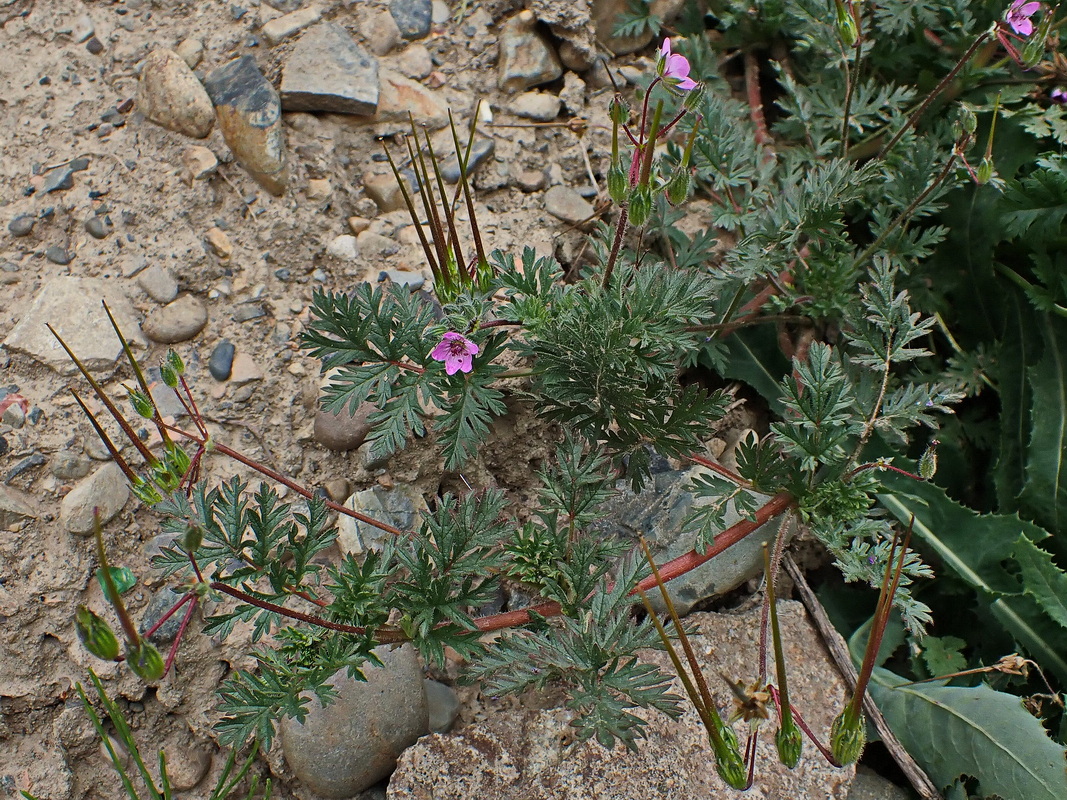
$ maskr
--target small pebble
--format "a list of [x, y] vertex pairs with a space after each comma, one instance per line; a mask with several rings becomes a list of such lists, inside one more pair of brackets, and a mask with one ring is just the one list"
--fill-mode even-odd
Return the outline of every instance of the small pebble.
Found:
[[[467, 161], [467, 173], [468, 177], [474, 174], [478, 167], [492, 155], [495, 149], [495, 142], [491, 139], [484, 139], [473, 142]], [[441, 173], [447, 183], [454, 184], [460, 180], [460, 163], [458, 157], [452, 156], [441, 167]]]
[[73, 481], [84, 477], [88, 474], [91, 467], [91, 461], [85, 454], [72, 452], [68, 449], [57, 452], [52, 461], [50, 470], [54, 476], [63, 481]]
[[408, 39], [419, 39], [425, 37], [430, 31], [432, 16], [432, 0], [391, 0], [389, 10], [403, 38]]
[[384, 270], [379, 273], [378, 281], [382, 282], [388, 279], [394, 284], [404, 286], [413, 291], [422, 288], [425, 282], [423, 275], [417, 272], [413, 272], [396, 270]]
[[[139, 628], [143, 635], [158, 623], [161, 617], [172, 608], [184, 596], [169, 587], [163, 587], [156, 592], [143, 614]], [[176, 636], [188, 607], [188, 603], [173, 613], [148, 639], [157, 645], [166, 645], [171, 643]]]
[[2, 436], [0, 436], [0, 456], [5, 455], [9, 449], [9, 445], [6, 439]]
[[45, 250], [45, 257], [51, 262], [58, 265], [69, 265], [74, 258], [65, 248], [58, 246], [51, 246]]
[[369, 416], [377, 410], [376, 404], [370, 402], [366, 402], [357, 407], [355, 417], [349, 414], [347, 407], [337, 414], [318, 408], [315, 415], [313, 432], [314, 440], [328, 449], [342, 452], [358, 448], [370, 432]]
[[104, 47], [100, 40], [96, 36], [92, 36], [86, 43], [86, 48], [92, 55], [98, 55], [104, 51]]
[[235, 347], [229, 340], [223, 340], [216, 345], [210, 356], [208, 366], [209, 372], [216, 381], [225, 381], [230, 377], [235, 351]]
[[22, 407], [19, 403], [12, 403], [0, 416], [0, 423], [8, 426], [14, 429], [22, 428], [25, 423], [26, 418], [26, 414]]
[[359, 250], [356, 237], [348, 234], [344, 234], [336, 237], [326, 246], [326, 253], [331, 257], [346, 261], [354, 261], [358, 259], [359, 255]]
[[2, 482], [7, 485], [18, 476], [27, 471], [43, 464], [46, 462], [46, 458], [40, 453], [35, 453], [18, 462], [4, 477]]
[[189, 340], [198, 334], [206, 325], [208, 318], [207, 310], [201, 301], [193, 295], [185, 294], [165, 306], [151, 310], [142, 326], [143, 333], [153, 341], [166, 344], [170, 344]]
[[9, 223], [8, 228], [9, 232], [15, 237], [25, 237], [32, 233], [36, 222], [36, 218], [28, 214], [24, 214], [16, 217]]
[[93, 216], [86, 220], [84, 224], [85, 230], [95, 239], [101, 240], [107, 237], [113, 229], [113, 224], [108, 216], [104, 215], [102, 216]]
[[74, 170], [72, 164], [67, 164], [52, 170], [45, 176], [44, 181], [41, 186], [42, 193], [49, 193], [55, 191], [67, 190], [73, 187], [73, 173], [77, 170]]
[[580, 224], [593, 217], [595, 212], [592, 205], [578, 194], [574, 189], [563, 186], [553, 186], [545, 193], [544, 202], [546, 211], [553, 216], [570, 224]]
[[452, 688], [437, 681], [427, 679], [424, 681], [426, 692], [430, 731], [437, 733], [447, 733], [453, 726], [460, 710], [460, 703], [458, 697]]
[[246, 304], [238, 308], [233, 315], [234, 321], [241, 323], [249, 321], [267, 316], [267, 311], [261, 306], [257, 304]]

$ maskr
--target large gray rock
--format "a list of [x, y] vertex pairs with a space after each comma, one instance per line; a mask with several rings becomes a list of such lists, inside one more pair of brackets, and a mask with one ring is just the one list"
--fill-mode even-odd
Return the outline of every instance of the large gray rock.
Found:
[[499, 38], [498, 87], [509, 93], [522, 91], [558, 79], [562, 74], [562, 66], [554, 49], [535, 28], [536, 19], [532, 11], [526, 9], [513, 17], [502, 25]]
[[[415, 487], [407, 484], [400, 484], [389, 490], [379, 486], [355, 493], [344, 503], [346, 507], [378, 521], [384, 522], [404, 531], [416, 530], [421, 523], [423, 513], [427, 513], [429, 509], [423, 496]], [[381, 550], [383, 540], [393, 535], [374, 526], [345, 515], [340, 515], [337, 522], [338, 532], [337, 541], [342, 553], [358, 555], [368, 550]]]
[[129, 496], [129, 487], [121, 468], [114, 462], [109, 462], [81, 481], [63, 498], [60, 509], [61, 523], [69, 532], [81, 535], [90, 535], [94, 529], [94, 509], [98, 510], [101, 525], [106, 524], [121, 511]]
[[148, 119], [165, 128], [195, 138], [204, 138], [210, 133], [215, 117], [209, 97], [203, 86], [181, 56], [170, 50], [160, 49], [152, 52], [145, 60], [141, 75], [141, 97], [140, 108]]
[[316, 25], [304, 33], [295, 46], [283, 69], [280, 93], [282, 108], [286, 111], [323, 111], [365, 115], [372, 115], [377, 111], [379, 92], [377, 61], [360, 47], [340, 24], [325, 22]]
[[102, 301], [106, 301], [123, 333], [135, 350], [145, 347], [147, 343], [138, 323], [137, 314], [120, 288], [103, 279], [57, 276], [43, 286], [5, 340], [4, 345], [11, 350], [24, 353], [55, 370], [68, 374], [75, 371], [74, 365], [45, 324], [51, 324], [89, 370], [98, 371], [111, 368], [122, 353], [121, 345], [104, 311]]
[[232, 61], [210, 73], [205, 81], [205, 87], [213, 103], [223, 136], [237, 160], [259, 184], [278, 197], [283, 194], [288, 180], [285, 137], [281, 116], [281, 102], [273, 86], [263, 75], [251, 56], [246, 55]]
[[[448, 735], [431, 734], [404, 752], [389, 783], [389, 800], [628, 800], [735, 800], [742, 795], [726, 787], [716, 774], [708, 736], [689, 700], [683, 701], [684, 714], [675, 721], [658, 712], [632, 711], [648, 722], [647, 735], [635, 754], [618, 745], [609, 751], [592, 741], [570, 748], [572, 712], [559, 705], [546, 707], [542, 697], [528, 707], [514, 707]], [[822, 741], [826, 742], [833, 717], [843, 708], [847, 690], [799, 603], [785, 602], [778, 605], [788, 662], [791, 699]], [[685, 622], [698, 633], [690, 638], [699, 656], [714, 654], [704, 673], [722, 714], [729, 716], [733, 697], [719, 673], [748, 683], [755, 679], [758, 660], [760, 608], [740, 615], [694, 613]], [[773, 743], [773, 722], [765, 725], [757, 744], [754, 798], [845, 800], [855, 768], [833, 769], [807, 740], [799, 765], [791, 771], [780, 763]], [[675, 675], [666, 653], [657, 651], [642, 653], [641, 659], [655, 664], [667, 675]], [[675, 677], [670, 691], [684, 698], [681, 682]], [[744, 729], [739, 723], [735, 728], [744, 744]]]
[[310, 789], [325, 798], [350, 798], [385, 777], [392, 771], [401, 752], [428, 731], [428, 717], [422, 673], [413, 646], [406, 644], [395, 650], [383, 645], [374, 651], [384, 666], [364, 668], [365, 682], [350, 680], [342, 669], [328, 681], [339, 692], [334, 701], [324, 709], [312, 698], [308, 716], [303, 724], [287, 718], [279, 726], [279, 735], [286, 761], [297, 777]]
[[[604, 516], [596, 525], [604, 531], [636, 541], [642, 534], [648, 542], [658, 563], [663, 564], [694, 549], [695, 536], [683, 530], [685, 521], [696, 507], [711, 504], [713, 499], [695, 497], [688, 489], [691, 477], [709, 472], [704, 468], [694, 467], [687, 470], [664, 470], [653, 475], [641, 493], [634, 494], [625, 483], [619, 483], [619, 493], [604, 506]], [[763, 570], [762, 544], [773, 539], [777, 524], [769, 523], [699, 567], [669, 582], [668, 590], [679, 614], [686, 614], [698, 601], [728, 593]], [[725, 514], [725, 528], [742, 519], [730, 503]], [[656, 609], [663, 610], [661, 594], [657, 591], [648, 594]], [[758, 495], [757, 504], [767, 501], [769, 497]]]

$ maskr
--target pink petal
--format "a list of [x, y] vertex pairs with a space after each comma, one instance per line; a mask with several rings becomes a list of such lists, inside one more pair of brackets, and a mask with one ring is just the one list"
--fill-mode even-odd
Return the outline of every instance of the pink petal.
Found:
[[433, 360], [444, 361], [449, 355], [451, 349], [449, 344], [447, 341], [443, 340], [432, 350], [430, 356]]
[[667, 76], [682, 79], [688, 77], [690, 66], [688, 61], [683, 55], [673, 54], [668, 57], [667, 62], [667, 67], [665, 73]]
[[1012, 23], [1012, 27], [1015, 32], [1023, 36], [1028, 36], [1033, 33], [1034, 27], [1032, 21], [1028, 19], [1023, 19], [1016, 22]]
[[469, 340], [465, 340], [464, 345], [467, 352], [471, 355], [477, 355], [480, 351], [479, 346]]
[[1034, 14], [1040, 9], [1041, 3], [1036, 1], [1023, 4], [1019, 9], [1021, 13], [1027, 16], [1030, 16]]
[[688, 77], [686, 77], [676, 84], [676, 88], [685, 91], [689, 91], [693, 89], [697, 86], [697, 82]]
[[671, 47], [670, 38], [666, 38], [663, 43], [661, 47], [661, 55], [665, 58], [669, 58], [671, 55]]

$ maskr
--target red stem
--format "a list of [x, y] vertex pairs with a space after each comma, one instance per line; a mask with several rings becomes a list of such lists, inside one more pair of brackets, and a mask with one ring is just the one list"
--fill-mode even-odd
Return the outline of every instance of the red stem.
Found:
[[143, 634], [146, 638], [151, 636], [174, 614], [186, 603], [195, 597], [192, 592], [185, 594], [180, 600], [157, 621], [150, 629]]
[[176, 656], [179, 644], [195, 610], [198, 598], [195, 598], [186, 611], [165, 662], [164, 676], [170, 671]]

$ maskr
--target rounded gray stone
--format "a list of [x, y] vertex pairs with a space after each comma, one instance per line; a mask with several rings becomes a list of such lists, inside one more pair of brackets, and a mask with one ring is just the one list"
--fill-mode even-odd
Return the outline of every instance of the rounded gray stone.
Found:
[[101, 240], [107, 237], [113, 229], [113, 225], [109, 217], [105, 216], [92, 216], [85, 221], [84, 226], [86, 231], [95, 239]]
[[208, 315], [206, 307], [193, 295], [185, 294], [161, 308], [153, 309], [148, 315], [142, 327], [143, 332], [153, 341], [168, 344], [189, 340], [198, 334], [207, 323]]
[[583, 198], [573, 188], [562, 186], [553, 186], [545, 194], [544, 201], [546, 211], [553, 216], [570, 224], [578, 224], [591, 218], [595, 212], [593, 206]]
[[338, 413], [332, 413], [319, 408], [316, 412], [313, 432], [314, 440], [328, 449], [340, 452], [356, 449], [364, 442], [371, 428], [368, 418], [377, 408], [373, 403], [365, 403], [358, 406], [354, 415], [348, 413], [347, 408]]
[[429, 728], [432, 733], [447, 733], [453, 726], [460, 710], [460, 702], [456, 692], [450, 687], [435, 680], [425, 679], [425, 685], [428, 710]]
[[153, 264], [137, 276], [138, 286], [151, 298], [157, 302], [165, 304], [175, 300], [178, 294], [179, 287], [176, 280], [166, 267], [159, 264]]
[[8, 231], [15, 237], [24, 237], [31, 234], [36, 222], [36, 218], [32, 215], [24, 214], [16, 217], [8, 224]]
[[88, 477], [80, 481], [63, 499], [61, 505], [61, 522], [66, 529], [72, 533], [83, 535], [92, 534], [94, 527], [94, 508], [98, 510], [101, 525], [106, 524], [121, 511], [129, 496], [129, 487], [121, 468], [113, 461], [101, 467]]
[[423, 678], [414, 649], [409, 643], [393, 650], [383, 645], [374, 651], [384, 666], [364, 668], [365, 682], [349, 679], [343, 669], [327, 682], [339, 692], [333, 702], [324, 708], [313, 698], [304, 724], [286, 718], [279, 724], [279, 736], [286, 761], [295, 774], [307, 788], [325, 798], [349, 798], [366, 789], [392, 772], [402, 751], [428, 732], [428, 718]]

